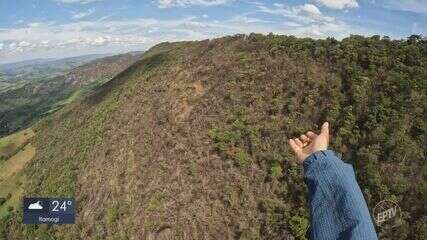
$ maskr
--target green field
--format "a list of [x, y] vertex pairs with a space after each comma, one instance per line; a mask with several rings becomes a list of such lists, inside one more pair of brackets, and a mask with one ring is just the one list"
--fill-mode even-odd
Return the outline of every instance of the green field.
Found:
[[22, 131], [0, 139], [0, 153], [3, 159], [0, 163], [0, 218], [1, 218], [7, 215], [9, 211], [18, 207], [23, 193], [22, 184], [25, 180], [25, 176], [22, 171], [28, 162], [32, 160], [35, 154], [35, 148], [28, 142], [34, 135], [33, 129], [27, 129]]

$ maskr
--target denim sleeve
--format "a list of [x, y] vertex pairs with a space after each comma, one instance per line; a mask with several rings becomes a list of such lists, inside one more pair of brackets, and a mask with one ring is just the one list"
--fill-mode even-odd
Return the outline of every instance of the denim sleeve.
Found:
[[310, 239], [322, 240], [325, 239], [343, 239], [347, 240], [360, 239], [368, 240], [377, 239], [377, 237], [368, 208], [361, 191], [357, 183], [353, 169], [351, 165], [343, 162], [333, 151], [328, 150], [315, 152], [304, 161], [304, 179], [308, 187], [309, 191], [310, 225]]

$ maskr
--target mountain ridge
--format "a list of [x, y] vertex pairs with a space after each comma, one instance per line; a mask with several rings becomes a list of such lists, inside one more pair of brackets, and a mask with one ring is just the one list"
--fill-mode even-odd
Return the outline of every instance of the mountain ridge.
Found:
[[[4, 235], [13, 238], [29, 239], [39, 237], [64, 239], [305, 239], [308, 217], [302, 172], [286, 142], [287, 138], [301, 135], [306, 128], [315, 130], [325, 119], [331, 123], [333, 136], [332, 147], [353, 165], [370, 209], [383, 199], [395, 199], [404, 212], [402, 224], [393, 229], [377, 228], [381, 238], [421, 238], [426, 219], [425, 192], [421, 183], [425, 175], [425, 152], [423, 148], [426, 130], [422, 117], [426, 110], [425, 75], [427, 46], [425, 42], [392, 41], [370, 37], [352, 36], [341, 41], [302, 39], [285, 36], [251, 34], [247, 36], [238, 35], [211, 40], [160, 44], [147, 51], [141, 59], [109, 81], [94, 90], [86, 97], [70, 104], [39, 122], [34, 128], [36, 135], [30, 142], [37, 149], [35, 157], [25, 170], [28, 181], [24, 186], [25, 193], [34, 196], [75, 196], [79, 205], [76, 225], [53, 228], [20, 225], [20, 210], [12, 211], [5, 221]], [[401, 155], [410, 158], [412, 163], [403, 166]], [[386, 173], [391, 169], [401, 169], [392, 175]]]
[[54, 64], [55, 64], [63, 62], [72, 62], [84, 60], [89, 61], [104, 57], [115, 55], [116, 54], [85, 54], [87, 55], [82, 55], [70, 57], [62, 58], [40, 58], [27, 60], [8, 63], [0, 64], [0, 71], [10, 70], [11, 69], [29, 66], [30, 65]]

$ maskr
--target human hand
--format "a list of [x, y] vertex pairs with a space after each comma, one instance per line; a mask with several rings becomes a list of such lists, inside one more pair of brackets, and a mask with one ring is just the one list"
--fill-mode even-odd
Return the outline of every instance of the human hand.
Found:
[[301, 135], [300, 138], [289, 139], [289, 143], [292, 149], [295, 153], [298, 159], [298, 163], [303, 163], [306, 158], [316, 151], [327, 150], [329, 141], [329, 126], [328, 122], [324, 122], [321, 128], [321, 133], [318, 135], [311, 131], [306, 132], [306, 134]]

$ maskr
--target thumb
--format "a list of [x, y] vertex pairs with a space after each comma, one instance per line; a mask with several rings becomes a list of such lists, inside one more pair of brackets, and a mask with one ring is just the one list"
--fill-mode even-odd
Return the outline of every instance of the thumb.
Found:
[[321, 128], [321, 135], [324, 135], [328, 137], [329, 135], [329, 124], [328, 122], [324, 122]]

